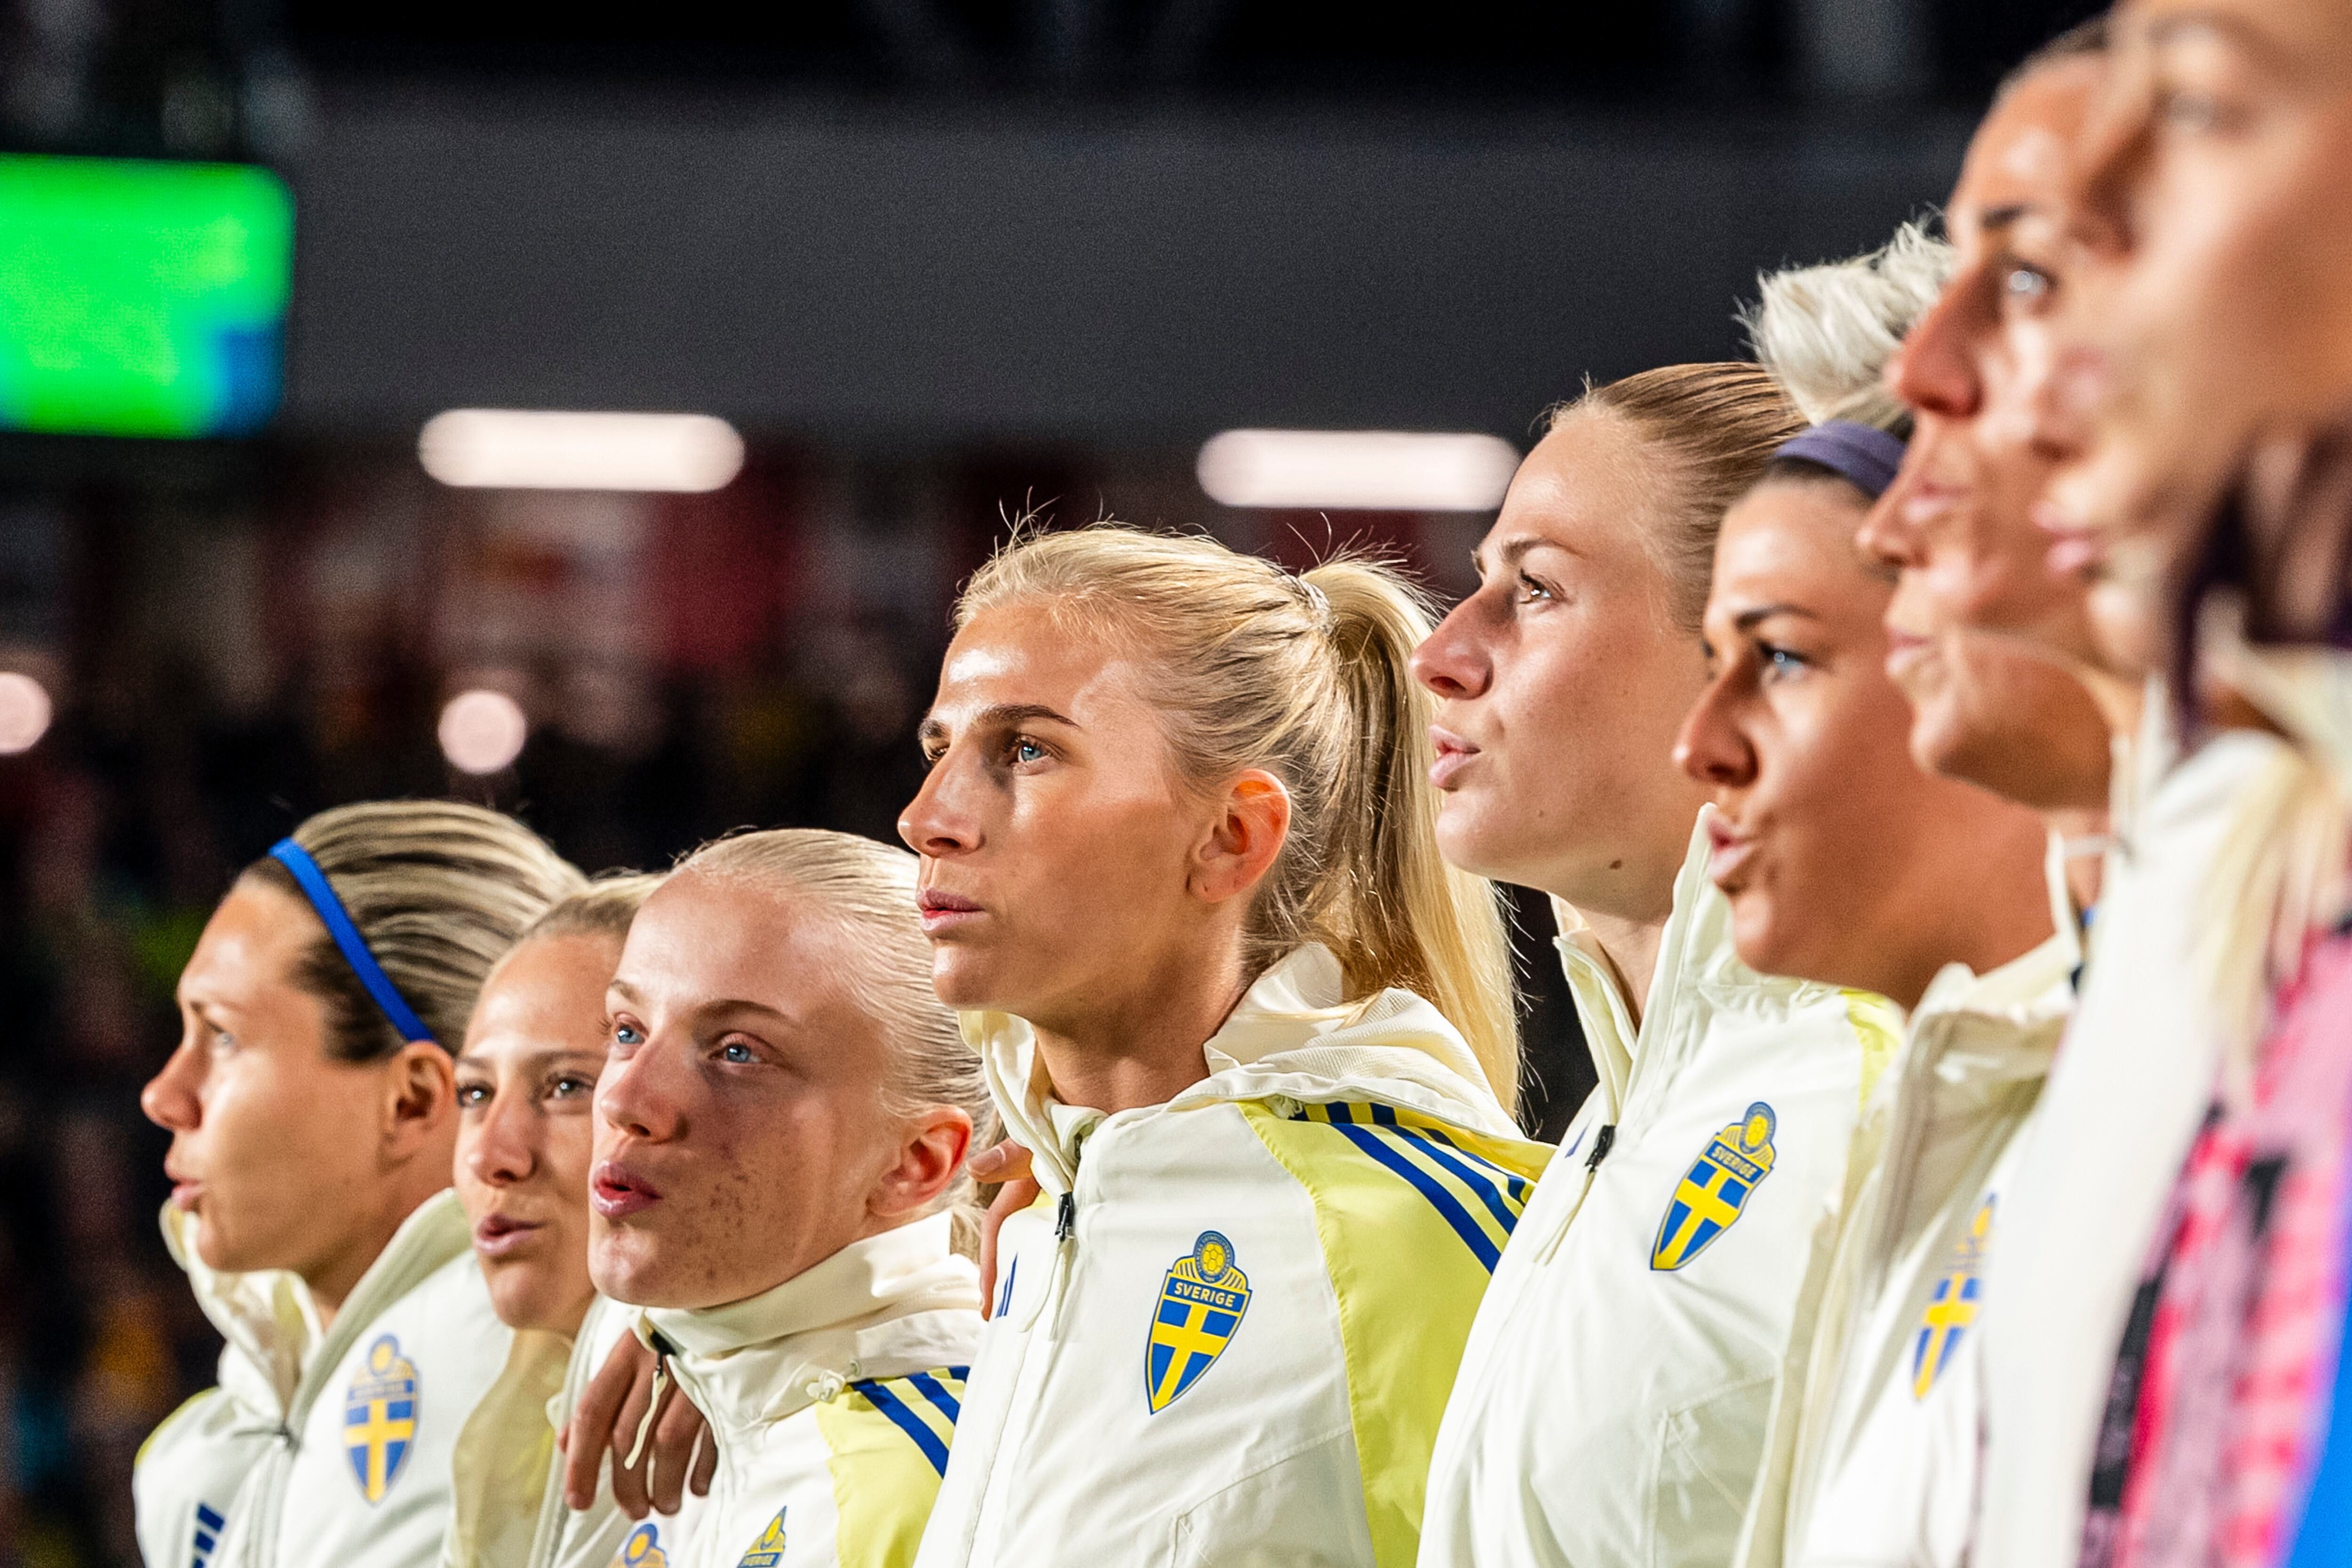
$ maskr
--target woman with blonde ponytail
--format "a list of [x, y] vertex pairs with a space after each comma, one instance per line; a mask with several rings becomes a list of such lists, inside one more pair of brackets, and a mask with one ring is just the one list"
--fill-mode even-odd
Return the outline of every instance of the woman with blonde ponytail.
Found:
[[925, 1567], [1244, 1562], [1405, 1565], [1414, 1559], [1429, 1450], [1469, 1321], [1544, 1157], [1509, 1119], [1518, 1062], [1505, 934], [1493, 889], [1441, 861], [1423, 741], [1430, 710], [1408, 662], [1431, 620], [1413, 590], [1383, 566], [1340, 559], [1297, 576], [1212, 542], [1107, 527], [1015, 540], [968, 585], [924, 735], [933, 769], [900, 828], [923, 858], [919, 898], [940, 997], [960, 1010], [1012, 1136], [1030, 1152], [1043, 1198], [1003, 1227], [989, 1325], [966, 1392], [952, 1458], [918, 1561]]

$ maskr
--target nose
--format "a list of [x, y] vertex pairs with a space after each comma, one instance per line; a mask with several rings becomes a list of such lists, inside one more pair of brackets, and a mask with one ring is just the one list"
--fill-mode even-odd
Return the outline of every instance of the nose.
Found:
[[1411, 673], [1417, 681], [1443, 700], [1472, 700], [1485, 694], [1491, 683], [1491, 661], [1482, 629], [1484, 588], [1457, 604], [1412, 653], [1410, 659]]
[[1984, 304], [1985, 282], [1971, 267], [1957, 274], [1906, 335], [1886, 369], [1888, 389], [1915, 410], [1957, 419], [1973, 418], [1982, 405], [1982, 385], [1970, 351], [1984, 331], [1997, 329], [1997, 321]]
[[1716, 790], [1742, 788], [1753, 782], [1757, 773], [1756, 752], [1738, 722], [1729, 691], [1731, 670], [1727, 669], [1710, 681], [1686, 717], [1673, 751], [1675, 763], [1692, 778]]
[[149, 1121], [174, 1133], [194, 1131], [202, 1121], [201, 1085], [204, 1072], [201, 1049], [193, 1037], [184, 1038], [155, 1076], [142, 1089], [140, 1105]]
[[673, 1041], [656, 1033], [626, 1057], [611, 1059], [599, 1078], [593, 1103], [600, 1123], [618, 1134], [641, 1142], [672, 1142], [685, 1131], [684, 1101], [677, 1072], [692, 1040]]
[[941, 858], [978, 849], [983, 838], [977, 813], [972, 810], [971, 769], [959, 747], [950, 746], [931, 767], [916, 796], [901, 815], [897, 827], [902, 839], [910, 848], [928, 858]]
[[1916, 431], [1903, 470], [1865, 515], [1856, 532], [1856, 544], [1864, 553], [1897, 571], [1918, 569], [1926, 563], [1924, 542], [1917, 530], [1906, 521], [1904, 512], [1906, 500], [1915, 484], [1913, 468], [1931, 437], [1923, 419], [1921, 429]]
[[468, 1173], [485, 1185], [499, 1186], [513, 1184], [528, 1178], [538, 1165], [535, 1131], [541, 1123], [528, 1101], [529, 1096], [509, 1086], [502, 1086], [484, 1109], [464, 1156]]

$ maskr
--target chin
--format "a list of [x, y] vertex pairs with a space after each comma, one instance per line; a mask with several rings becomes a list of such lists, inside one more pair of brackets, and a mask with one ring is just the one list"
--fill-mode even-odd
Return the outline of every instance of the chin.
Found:
[[996, 998], [1002, 994], [992, 976], [993, 966], [982, 955], [967, 949], [942, 944], [933, 947], [933, 990], [942, 1005], [953, 1009], [974, 1010], [1003, 1007]]
[[1455, 868], [1498, 882], [1534, 886], [1520, 857], [1513, 856], [1507, 836], [1482, 832], [1481, 814], [1475, 804], [1459, 795], [1445, 795], [1434, 835], [1443, 858]]

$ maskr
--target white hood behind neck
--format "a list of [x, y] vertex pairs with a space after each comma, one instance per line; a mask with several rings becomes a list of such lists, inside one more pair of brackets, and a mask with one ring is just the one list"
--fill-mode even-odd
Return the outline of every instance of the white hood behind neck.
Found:
[[[1295, 950], [1260, 976], [1202, 1048], [1208, 1076], [1162, 1106], [1121, 1112], [1127, 1118], [1278, 1096], [1314, 1104], [1369, 1096], [1492, 1136], [1519, 1137], [1463, 1037], [1427, 1001], [1394, 988], [1354, 1002], [1345, 1000], [1343, 970], [1328, 948], [1310, 942]], [[1055, 1098], [1029, 1023], [1006, 1014], [974, 1010], [961, 1015], [964, 1037], [982, 1057], [991, 1089], [1011, 1137], [1032, 1152], [1035, 1175], [1046, 1192], [1058, 1197], [1075, 1184], [1078, 1147], [1106, 1118], [1100, 1111], [1065, 1104]]]
[[647, 1307], [637, 1313], [641, 1339], [656, 1332], [675, 1352], [677, 1370], [707, 1415], [732, 1431], [782, 1419], [818, 1400], [844, 1382], [892, 1377], [967, 1361], [980, 1300], [976, 1267], [950, 1249], [950, 1218], [942, 1213], [856, 1241], [766, 1293], [702, 1310]]

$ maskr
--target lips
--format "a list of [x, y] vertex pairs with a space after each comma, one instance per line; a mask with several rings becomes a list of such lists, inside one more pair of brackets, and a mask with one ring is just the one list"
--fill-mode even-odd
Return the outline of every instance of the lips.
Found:
[[1712, 880], [1726, 892], [1733, 891], [1733, 884], [1753, 852], [1755, 843], [1743, 836], [1720, 814], [1709, 817], [1706, 826], [1710, 845], [1708, 873]]
[[973, 900], [936, 888], [924, 888], [918, 892], [917, 900], [920, 921], [927, 936], [936, 936], [967, 923], [983, 912], [980, 904]]
[[164, 1174], [173, 1184], [169, 1201], [182, 1212], [194, 1212], [204, 1190], [201, 1181], [185, 1173], [167, 1157], [164, 1166]]
[[1899, 687], [1904, 686], [1907, 677], [1914, 675], [1930, 655], [1933, 646], [1930, 638], [1890, 626], [1886, 629], [1888, 650], [1885, 661], [1885, 668], [1889, 678]]
[[643, 1212], [660, 1201], [662, 1195], [648, 1181], [616, 1161], [601, 1162], [591, 1174], [591, 1205], [599, 1215], [608, 1220], [620, 1220]]
[[507, 1257], [529, 1246], [545, 1228], [542, 1224], [497, 1213], [484, 1215], [473, 1227], [473, 1241], [478, 1256], [493, 1259]]
[[1437, 755], [1428, 773], [1432, 785], [1440, 790], [1448, 790], [1465, 768], [1480, 754], [1480, 749], [1465, 740], [1441, 727], [1433, 725], [1428, 731]]

